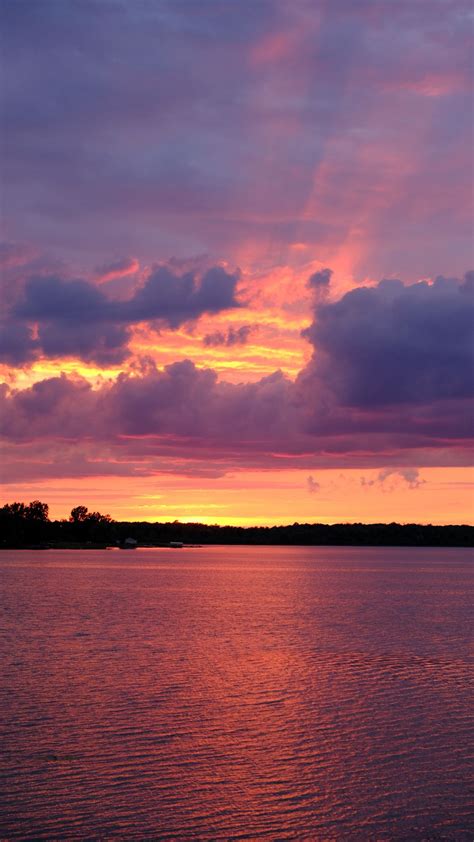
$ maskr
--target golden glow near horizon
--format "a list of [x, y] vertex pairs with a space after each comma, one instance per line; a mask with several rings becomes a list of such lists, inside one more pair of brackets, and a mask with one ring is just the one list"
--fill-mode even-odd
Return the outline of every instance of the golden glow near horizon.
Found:
[[237, 471], [218, 478], [182, 477], [165, 474], [154, 477], [128, 477], [122, 482], [106, 477], [52, 480], [13, 485], [8, 488], [8, 500], [28, 500], [37, 498], [49, 503], [51, 518], [68, 517], [72, 506], [80, 505], [109, 514], [116, 520], [201, 522], [206, 524], [235, 525], [274, 525], [295, 523], [390, 522], [412, 522], [441, 524], [474, 522], [474, 472], [467, 468], [423, 468], [412, 486], [395, 468], [384, 479], [376, 469], [322, 470]]

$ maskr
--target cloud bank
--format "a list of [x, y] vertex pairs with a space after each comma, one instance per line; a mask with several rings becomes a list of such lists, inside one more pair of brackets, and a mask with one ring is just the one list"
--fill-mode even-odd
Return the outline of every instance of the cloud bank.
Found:
[[0, 341], [0, 360], [13, 365], [21, 365], [32, 361], [42, 355], [51, 358], [73, 357], [102, 364], [120, 363], [127, 357], [131, 326], [142, 322], [152, 323], [157, 329], [164, 327], [175, 330], [185, 323], [196, 320], [204, 314], [214, 314], [237, 307], [236, 290], [239, 275], [229, 273], [219, 266], [211, 267], [201, 275], [191, 271], [178, 276], [165, 266], [160, 266], [150, 272], [143, 284], [126, 301], [109, 298], [102, 288], [86, 280], [71, 280], [45, 274], [29, 277], [22, 287], [18, 298], [7, 311]]
[[333, 394], [340, 405], [366, 409], [405, 404], [418, 405], [443, 400], [461, 400], [473, 397], [474, 345], [472, 338], [472, 327], [474, 323], [474, 273], [469, 272], [462, 283], [454, 279], [438, 277], [433, 284], [422, 282], [408, 286], [397, 280], [383, 280], [376, 287], [353, 289], [336, 302], [318, 304], [314, 321], [304, 334], [314, 347], [315, 351], [312, 363], [303, 375], [307, 381], [319, 383]]
[[[158, 370], [153, 364], [139, 374], [124, 374], [96, 389], [80, 377], [53, 377], [16, 392], [3, 387], [1, 421], [2, 436], [18, 445], [39, 441], [98, 442], [101, 447], [110, 446], [129, 458], [178, 460], [187, 465], [200, 458], [218, 462], [222, 470], [237, 465], [268, 466], [297, 464], [302, 458], [324, 466], [467, 464], [473, 435], [473, 352], [471, 334], [474, 312], [472, 273], [462, 281], [442, 278], [405, 287], [400, 281], [383, 281], [375, 287], [352, 290], [336, 301], [316, 300], [313, 322], [304, 333], [315, 349], [311, 360], [294, 381], [279, 372], [252, 383], [231, 384], [220, 380], [212, 369], [201, 369], [187, 359]], [[167, 296], [169, 275], [155, 299], [154, 285], [161, 282], [161, 271], [129, 302], [125, 302], [126, 312], [145, 313], [143, 301], [159, 302], [154, 312], [177, 322], [216, 302], [223, 307], [232, 302], [234, 277], [212, 272], [201, 293], [188, 279], [183, 280], [184, 303]], [[80, 321], [71, 304], [80, 300], [84, 317], [92, 302], [99, 303], [96, 325], [120, 328], [107, 322], [104, 314], [116, 310], [98, 293], [76, 281], [53, 306], [28, 290], [17, 312], [36, 319], [75, 328]], [[227, 278], [228, 292], [214, 296], [214, 284]], [[166, 313], [161, 296], [173, 305]], [[403, 473], [409, 484], [417, 479]]]

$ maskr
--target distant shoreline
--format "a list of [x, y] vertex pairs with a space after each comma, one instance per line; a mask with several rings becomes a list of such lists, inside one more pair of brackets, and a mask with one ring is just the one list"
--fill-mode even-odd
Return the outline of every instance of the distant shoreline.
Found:
[[257, 546], [341, 546], [474, 547], [474, 526], [463, 524], [448, 525], [383, 523], [349, 523], [329, 524], [296, 522], [290, 525], [258, 526], [238, 526], [182, 522], [115, 521], [108, 515], [89, 511], [84, 505], [74, 508], [69, 519], [51, 521], [48, 516], [49, 505], [33, 500], [28, 506], [23, 503], [7, 504], [0, 509], [0, 549], [103, 549], [115, 547], [130, 551], [142, 547], [170, 548], [179, 549], [183, 546], [242, 545]]
[[[11, 539], [6, 541], [0, 534], [0, 550], [121, 550], [130, 554], [136, 549], [186, 549], [219, 546], [301, 546], [342, 547], [346, 546], [363, 547], [453, 547], [469, 549], [474, 547], [474, 527], [462, 525], [442, 526], [398, 525], [364, 525], [360, 524], [327, 526], [323, 525], [300, 525], [288, 527], [230, 527], [206, 526], [198, 524], [152, 524], [144, 523], [114, 523], [113, 534], [100, 540], [57, 540], [50, 534], [34, 541]], [[137, 544], [131, 547], [126, 545], [126, 537], [132, 535]], [[160, 532], [160, 539], [152, 540], [155, 532]], [[53, 521], [48, 532], [55, 532]]]

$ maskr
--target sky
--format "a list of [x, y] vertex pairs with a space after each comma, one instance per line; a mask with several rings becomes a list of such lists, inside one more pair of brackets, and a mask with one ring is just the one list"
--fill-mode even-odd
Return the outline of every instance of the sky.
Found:
[[1, 6], [1, 221], [0, 376], [3, 501], [40, 499], [50, 504], [51, 517], [66, 517], [80, 503], [118, 519], [195, 521], [249, 525], [306, 522], [474, 523], [472, 458], [474, 281], [473, 228], [473, 9], [468, 0], [83, 0], [4, 0]]

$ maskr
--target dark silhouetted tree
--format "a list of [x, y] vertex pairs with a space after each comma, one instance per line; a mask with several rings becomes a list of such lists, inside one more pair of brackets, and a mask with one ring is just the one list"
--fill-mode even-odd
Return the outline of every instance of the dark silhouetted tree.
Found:
[[77, 524], [78, 523], [84, 522], [88, 514], [88, 508], [85, 506], [77, 506], [71, 510], [70, 519], [69, 517], [70, 522]]
[[38, 500], [34, 500], [27, 505], [17, 502], [3, 506], [0, 510], [0, 531], [2, 543], [13, 546], [38, 543], [45, 539], [49, 525], [48, 515], [49, 511], [48, 505]]
[[49, 505], [38, 500], [33, 500], [25, 509], [25, 515], [28, 520], [39, 521], [44, 523], [48, 521], [49, 509]]
[[91, 512], [86, 515], [84, 522], [87, 529], [87, 540], [95, 542], [107, 542], [110, 538], [112, 534], [111, 526], [112, 522], [112, 518], [108, 514], [104, 515], [98, 512]]

